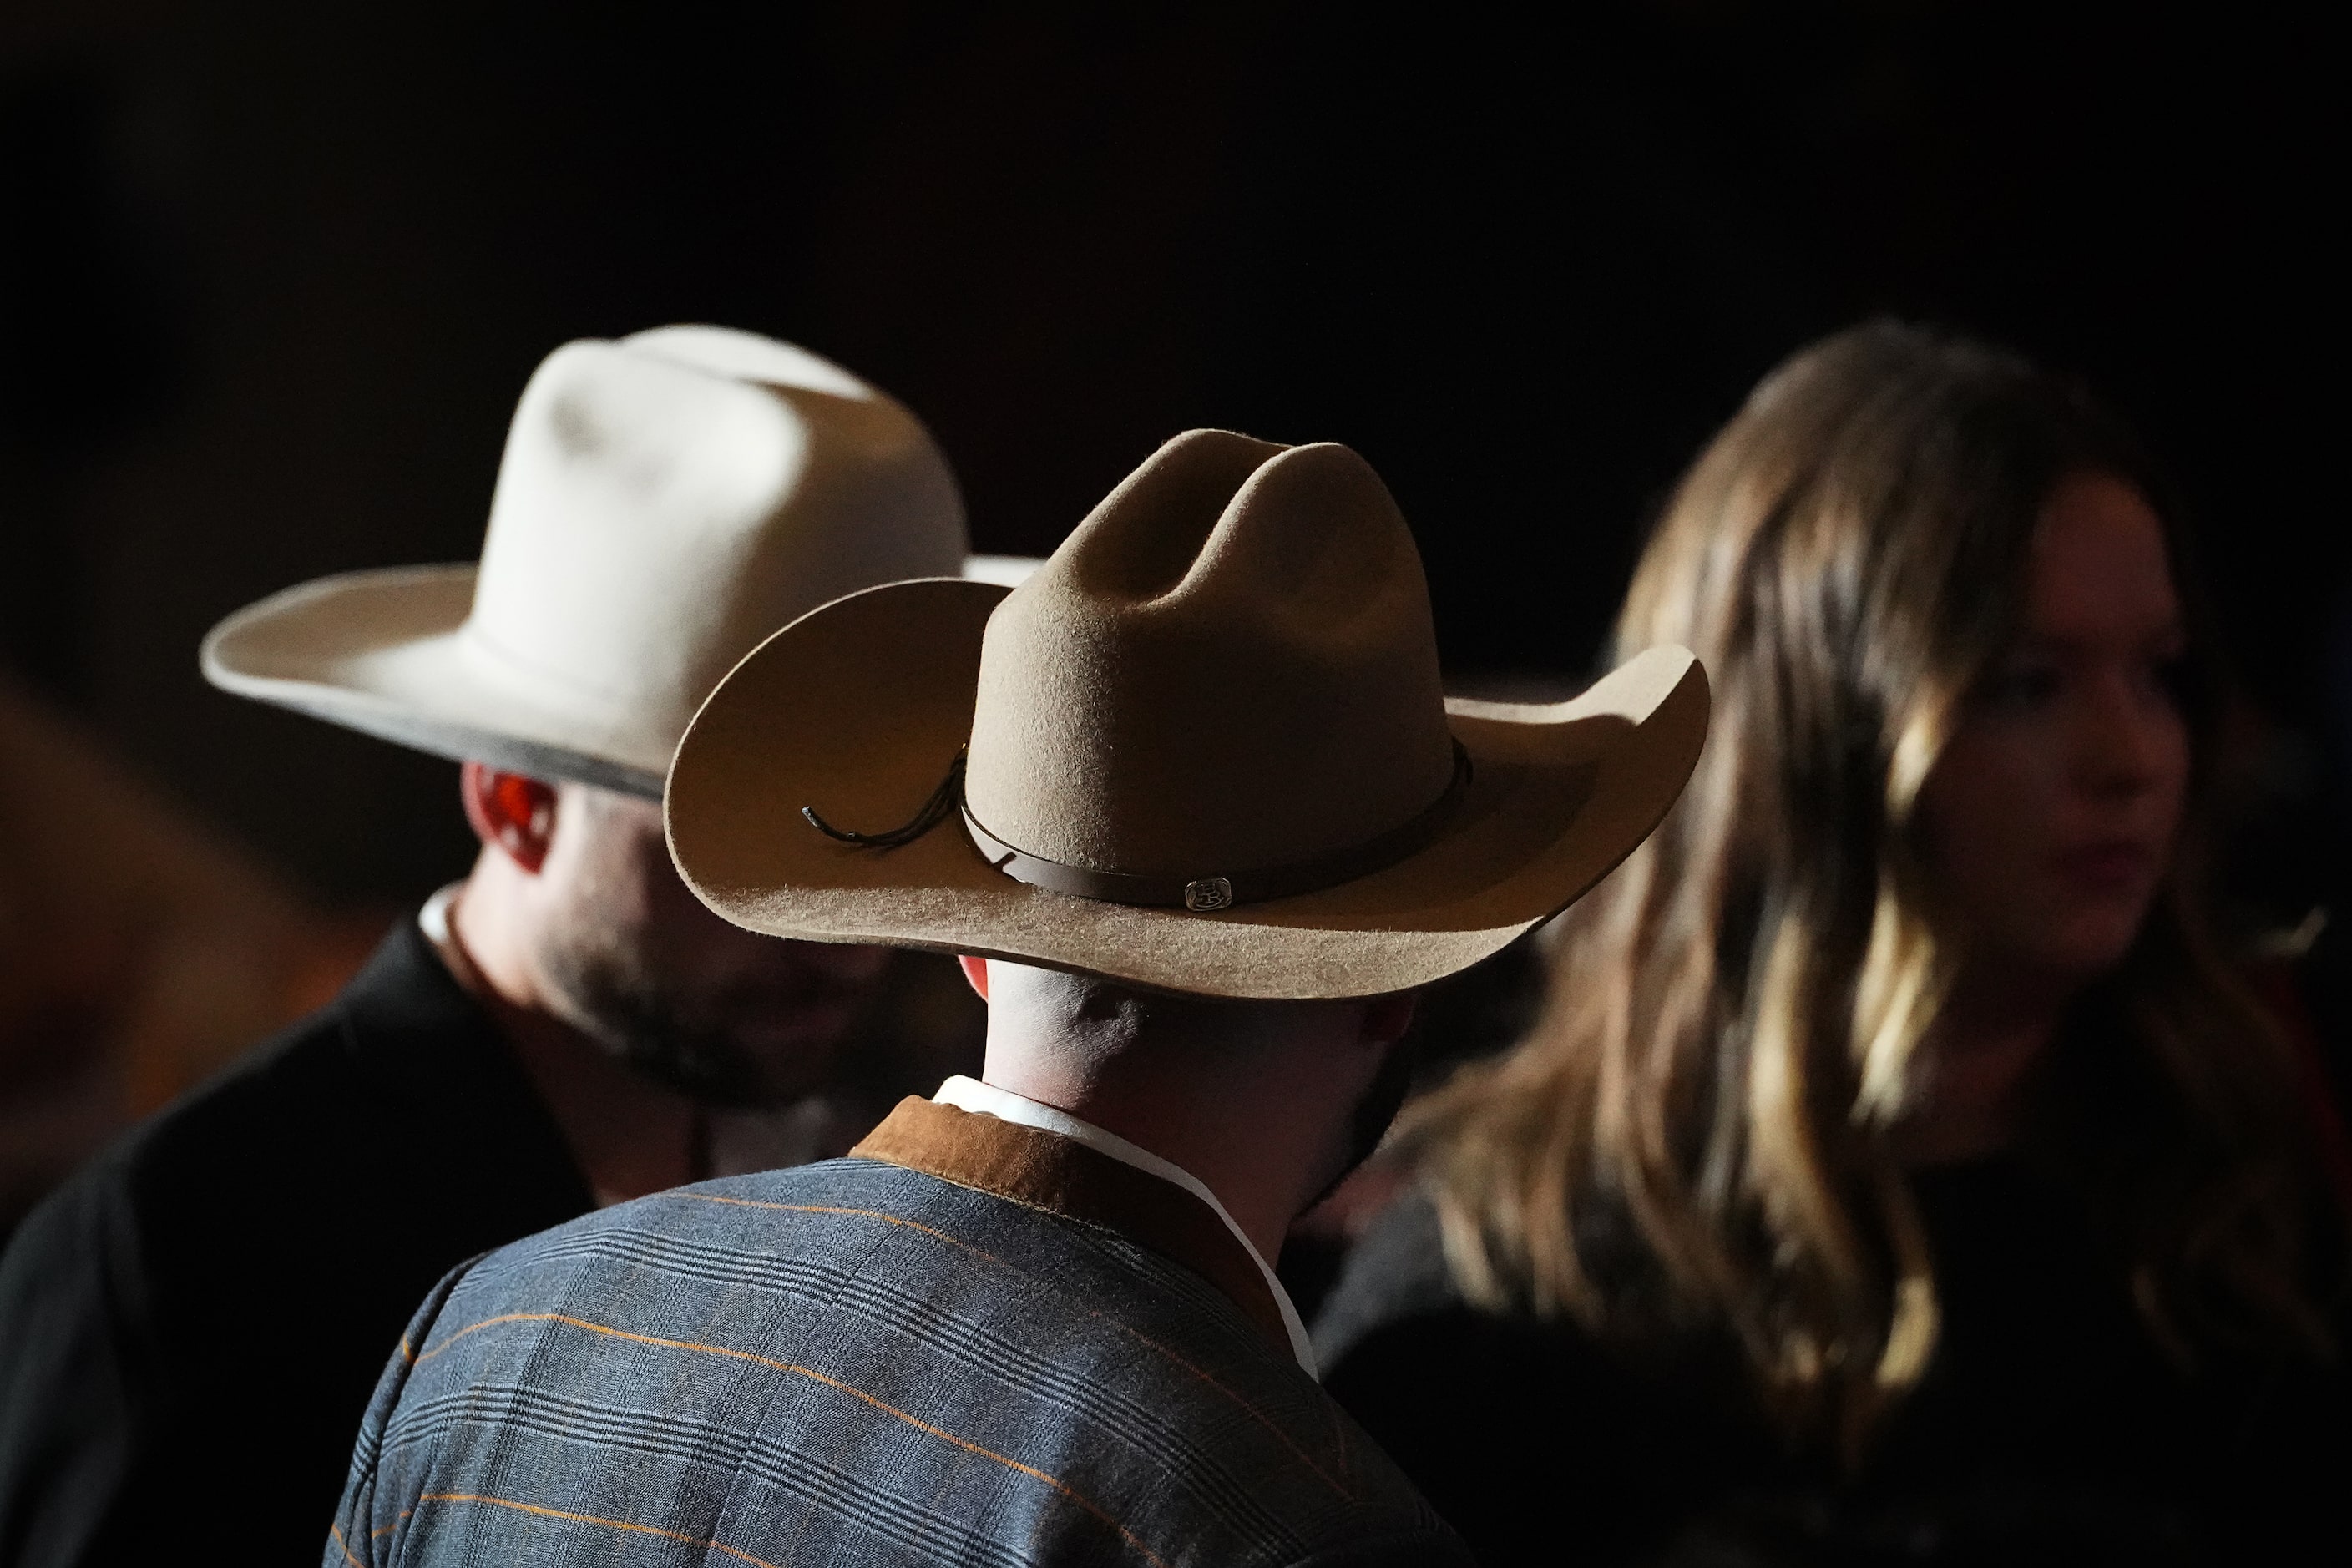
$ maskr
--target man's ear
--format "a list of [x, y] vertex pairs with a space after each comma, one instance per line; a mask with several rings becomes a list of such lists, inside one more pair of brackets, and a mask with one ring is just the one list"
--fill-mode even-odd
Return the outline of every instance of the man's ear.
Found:
[[1364, 1004], [1361, 1032], [1365, 1043], [1385, 1046], [1401, 1039], [1411, 1026], [1417, 1009], [1418, 993], [1409, 991], [1369, 998]]
[[958, 963], [970, 986], [984, 1003], [989, 998], [989, 984], [987, 962], [984, 958], [969, 955], [959, 955]]
[[498, 771], [478, 762], [463, 763], [460, 776], [461, 795], [467, 817], [482, 844], [499, 850], [527, 873], [537, 874], [543, 865], [555, 828], [557, 795], [553, 785], [526, 775]]

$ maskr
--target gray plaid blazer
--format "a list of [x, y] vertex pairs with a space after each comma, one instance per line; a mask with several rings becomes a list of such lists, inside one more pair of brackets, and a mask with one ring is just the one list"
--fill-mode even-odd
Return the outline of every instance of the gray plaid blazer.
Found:
[[1261, 1274], [1207, 1206], [1181, 1188], [1051, 1133], [910, 1099], [848, 1159], [679, 1189], [579, 1219], [461, 1267], [429, 1296], [383, 1375], [363, 1426], [325, 1561], [330, 1564], [736, 1563], [761, 1568], [851, 1563], [1458, 1564], [1467, 1553], [1399, 1472], [1295, 1362]]

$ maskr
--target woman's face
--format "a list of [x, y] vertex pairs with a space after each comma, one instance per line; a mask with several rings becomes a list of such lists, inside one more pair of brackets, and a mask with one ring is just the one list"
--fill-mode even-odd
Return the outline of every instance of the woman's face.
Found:
[[2106, 475], [2081, 474], [2061, 481], [2046, 502], [2032, 544], [2023, 634], [1989, 674], [1925, 785], [1920, 807], [1929, 852], [1971, 940], [1971, 958], [1988, 974], [2072, 985], [2116, 965], [2134, 940], [2177, 843], [2189, 770], [2189, 739], [2172, 679], [2185, 642], [2161, 525], [2133, 487]]

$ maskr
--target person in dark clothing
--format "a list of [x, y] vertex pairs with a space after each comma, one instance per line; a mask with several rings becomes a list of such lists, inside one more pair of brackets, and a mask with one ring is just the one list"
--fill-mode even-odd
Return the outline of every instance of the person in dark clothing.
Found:
[[1488, 1562], [1734, 1564], [2278, 1562], [2290, 1542], [2340, 1532], [2340, 1478], [2352, 1459], [2352, 1391], [2342, 1374], [2345, 1228], [2292, 1052], [2202, 931], [2187, 876], [2217, 714], [2206, 636], [2183, 596], [2183, 545], [2164, 490], [2130, 439], [2086, 397], [2001, 351], [1906, 326], [1873, 323], [1815, 344], [1769, 376], [1685, 479], [1643, 558], [1617, 630], [1622, 647], [1682, 640], [1706, 661], [1718, 699], [1706, 757], [1668, 823], [1555, 932], [1547, 1011], [1523, 1043], [1423, 1101], [1406, 1131], [1423, 1184], [1375, 1224], [1318, 1323], [1331, 1388]]
[[2144, 1329], [2078, 1194], [2020, 1162], [1990, 1160], [1919, 1172], [1915, 1177], [1924, 1227], [1936, 1245], [1943, 1332], [1927, 1373], [1853, 1468], [1828, 1444], [1794, 1445], [1757, 1400], [1736, 1343], [1696, 1334], [1641, 1346], [1616, 1345], [1559, 1321], [1481, 1310], [1465, 1300], [1445, 1268], [1434, 1205], [1415, 1195], [1385, 1214], [1349, 1257], [1349, 1275], [1315, 1329], [1328, 1388], [1458, 1527], [1482, 1561], [1709, 1565], [2192, 1563], [2299, 1560], [2290, 1547], [2334, 1533], [2327, 1513], [2346, 1468], [2345, 1390], [2334, 1372], [2295, 1376], [2256, 1363], [2189, 1380]]
[[[240, 1504], [239, 1545], [258, 1562], [278, 1543], [309, 1552], [344, 1477], [350, 1436], [389, 1346], [421, 1298], [455, 1261], [588, 1211], [592, 1197], [561, 1131], [487, 1009], [457, 984], [415, 921], [404, 921], [336, 1001], [79, 1173], [21, 1228], [0, 1268], [0, 1451], [10, 1492], [0, 1556], [19, 1563], [128, 1561], [204, 1534], [229, 1495], [283, 1500], [263, 1509]], [[268, 1278], [310, 1280], [301, 1299], [269, 1310], [254, 1288]]]
[[880, 949], [782, 942], [740, 931], [705, 910], [670, 865], [656, 797], [670, 752], [701, 696], [766, 634], [839, 593], [900, 577], [953, 574], [964, 564], [961, 511], [942, 458], [912, 416], [837, 368], [788, 345], [718, 328], [677, 328], [562, 348], [535, 374], [518, 410], [480, 564], [360, 574], [292, 590], [233, 616], [206, 641], [205, 671], [217, 684], [461, 760], [461, 796], [483, 847], [470, 875], [402, 924], [335, 1003], [131, 1134], [37, 1208], [0, 1258], [0, 1563], [60, 1565], [178, 1557], [233, 1516], [239, 1559], [301, 1561], [326, 1534], [376, 1372], [432, 1283], [467, 1258], [603, 1205], [710, 1175], [839, 1152], [872, 1123], [815, 1130], [797, 1151], [742, 1139], [741, 1107], [824, 1105], [861, 1073], [845, 1056], [889, 960]]

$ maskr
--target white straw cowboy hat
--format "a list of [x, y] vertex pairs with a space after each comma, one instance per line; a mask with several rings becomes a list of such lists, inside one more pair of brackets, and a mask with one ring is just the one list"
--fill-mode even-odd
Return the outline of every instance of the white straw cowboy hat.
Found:
[[[964, 515], [951, 472], [928, 432], [909, 411], [836, 365], [790, 344], [727, 328], [676, 326], [560, 347], [541, 363], [521, 395], [507, 443], [479, 563], [355, 572], [299, 585], [229, 616], [204, 641], [203, 672], [216, 686], [438, 754], [657, 796], [675, 744], [700, 700], [739, 658], [775, 629], [821, 604], [877, 583], [959, 573], [966, 567]], [[993, 581], [1018, 580], [1020, 561], [975, 557]]]
[[1137, 470], [1017, 589], [953, 580], [903, 583], [847, 596], [784, 628], [743, 661], [709, 699], [679, 746], [665, 799], [672, 856], [704, 902], [740, 926], [781, 936], [939, 949], [1043, 964], [1175, 992], [1251, 998], [1340, 997], [1402, 991], [1465, 968], [1567, 906], [1652, 831], [1681, 791], [1701, 750], [1709, 708], [1705, 673], [1685, 649], [1650, 649], [1567, 703], [1527, 705], [1444, 699], [1425, 583], [1411, 536], [1386, 488], [1360, 456], [1335, 444], [1285, 448], [1221, 431], [1178, 437]]

